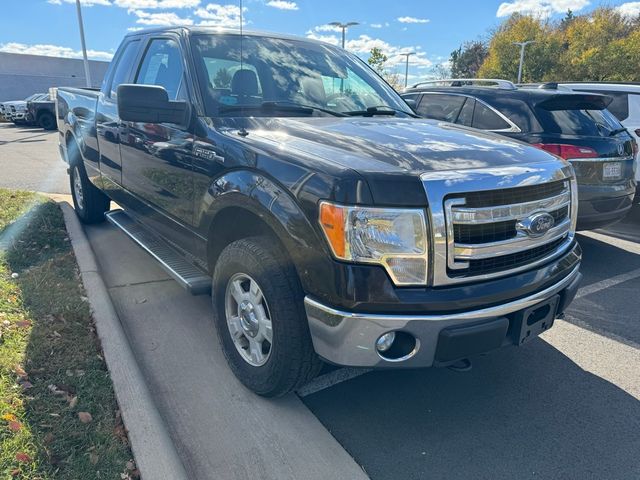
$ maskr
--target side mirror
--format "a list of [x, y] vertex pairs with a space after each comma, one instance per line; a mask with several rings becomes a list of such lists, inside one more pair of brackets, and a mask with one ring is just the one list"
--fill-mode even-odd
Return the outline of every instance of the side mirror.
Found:
[[185, 124], [188, 109], [187, 102], [181, 101], [170, 101], [167, 92], [164, 87], [152, 85], [122, 84], [117, 87], [117, 100], [118, 112], [120, 119], [124, 121], [150, 123], [166, 123]]
[[414, 111], [416, 110], [417, 104], [416, 100], [412, 98], [403, 98], [406, 104]]

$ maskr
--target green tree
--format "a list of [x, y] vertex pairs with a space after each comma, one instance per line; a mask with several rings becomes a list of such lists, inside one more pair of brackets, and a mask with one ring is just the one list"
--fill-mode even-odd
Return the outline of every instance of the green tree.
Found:
[[388, 60], [387, 54], [386, 56], [379, 47], [375, 47], [370, 50], [370, 55], [367, 61], [369, 65], [373, 68], [379, 73], [384, 73], [385, 69], [384, 65]]
[[388, 60], [388, 56], [382, 52], [381, 48], [375, 47], [371, 49], [369, 57], [367, 60], [368, 64], [377, 71], [380, 76], [396, 90], [399, 91], [403, 88], [403, 84], [400, 79], [400, 76], [396, 73], [392, 73], [387, 69], [386, 64]]
[[487, 45], [481, 41], [478, 40], [466, 42], [457, 49], [452, 52], [450, 56], [450, 70], [452, 78], [475, 78], [488, 53]]
[[613, 8], [598, 8], [588, 15], [575, 17], [564, 33], [567, 47], [563, 57], [562, 67], [557, 73], [562, 79], [581, 81], [633, 81], [639, 79], [640, 53], [633, 48], [637, 45], [637, 23], [625, 17]]
[[526, 48], [523, 70], [523, 82], [536, 82], [554, 79], [564, 48], [562, 34], [556, 26], [550, 22], [536, 17], [514, 14], [498, 27], [489, 41], [488, 54], [478, 72], [480, 76], [490, 78], [502, 78], [516, 81], [517, 77], [520, 55], [520, 48], [513, 43], [532, 40], [536, 43], [529, 44]]
[[218, 70], [214, 78], [214, 84], [216, 88], [230, 88], [232, 77], [229, 71], [225, 68], [220, 68], [222, 69]]

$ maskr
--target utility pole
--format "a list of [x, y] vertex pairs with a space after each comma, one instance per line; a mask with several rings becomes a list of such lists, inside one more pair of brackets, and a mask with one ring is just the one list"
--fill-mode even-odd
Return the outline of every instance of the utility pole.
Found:
[[410, 56], [415, 54], [415, 52], [407, 52], [405, 53], [401, 53], [398, 55], [402, 56], [406, 56], [405, 75], [405, 88], [407, 87], [408, 83], [408, 76], [409, 62], [409, 58]]
[[523, 67], [524, 57], [525, 48], [528, 44], [535, 43], [534, 39], [529, 41], [521, 42], [513, 42], [514, 45], [516, 45], [520, 46], [520, 59], [518, 73], [517, 83], [521, 83], [522, 79], [522, 71]]
[[87, 55], [85, 39], [83, 23], [81, 8], [80, 0], [76, 0], [77, 14], [82, 47], [84, 67], [85, 72], [86, 86], [91, 88], [92, 84], [89, 65]]
[[345, 23], [339, 22], [332, 22], [328, 24], [330, 25], [339, 28], [342, 30], [342, 46], [343, 50], [345, 48], [346, 32], [347, 29], [352, 26], [359, 25], [359, 23], [357, 22], [349, 22]]

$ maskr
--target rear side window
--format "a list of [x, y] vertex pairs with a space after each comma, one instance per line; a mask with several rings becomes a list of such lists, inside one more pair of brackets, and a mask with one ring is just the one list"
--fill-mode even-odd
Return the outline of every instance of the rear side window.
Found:
[[592, 136], [609, 136], [610, 132], [622, 127], [620, 123], [617, 119], [610, 111], [606, 110], [546, 110], [542, 108], [536, 108], [537, 114], [545, 132], [550, 133], [569, 135]]
[[467, 126], [472, 126], [473, 118], [474, 108], [476, 101], [472, 98], [467, 98], [457, 118], [456, 123]]
[[501, 130], [510, 129], [512, 126], [491, 109], [485, 105], [477, 101], [474, 110], [472, 126], [475, 128], [486, 130]]
[[115, 98], [117, 94], [117, 87], [121, 84], [126, 82], [133, 65], [138, 48], [139, 42], [138, 40], [127, 43], [124, 49], [117, 61], [111, 83], [110, 92], [110, 97]]
[[426, 118], [444, 121], [452, 123], [456, 121], [457, 117], [465, 102], [466, 97], [457, 95], [431, 94], [424, 94], [416, 111], [420, 115]]
[[577, 91], [594, 93], [606, 95], [612, 98], [612, 101], [607, 108], [620, 121], [624, 121], [629, 115], [629, 104], [628, 93], [615, 91], [594, 90], [587, 90], [573, 89]]
[[156, 85], [164, 87], [167, 91], [170, 100], [175, 100], [178, 96], [182, 83], [184, 69], [183, 67], [182, 58], [178, 44], [173, 39], [156, 39], [151, 41], [146, 52], [135, 83], [149, 85]]

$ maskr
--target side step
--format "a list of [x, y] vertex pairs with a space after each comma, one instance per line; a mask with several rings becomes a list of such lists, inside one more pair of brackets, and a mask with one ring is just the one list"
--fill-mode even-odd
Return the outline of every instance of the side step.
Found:
[[175, 249], [145, 227], [134, 220], [121, 209], [106, 212], [105, 216], [108, 221], [120, 229], [158, 261], [168, 274], [193, 295], [206, 294], [210, 292], [211, 286], [211, 278], [203, 271], [188, 261]]

